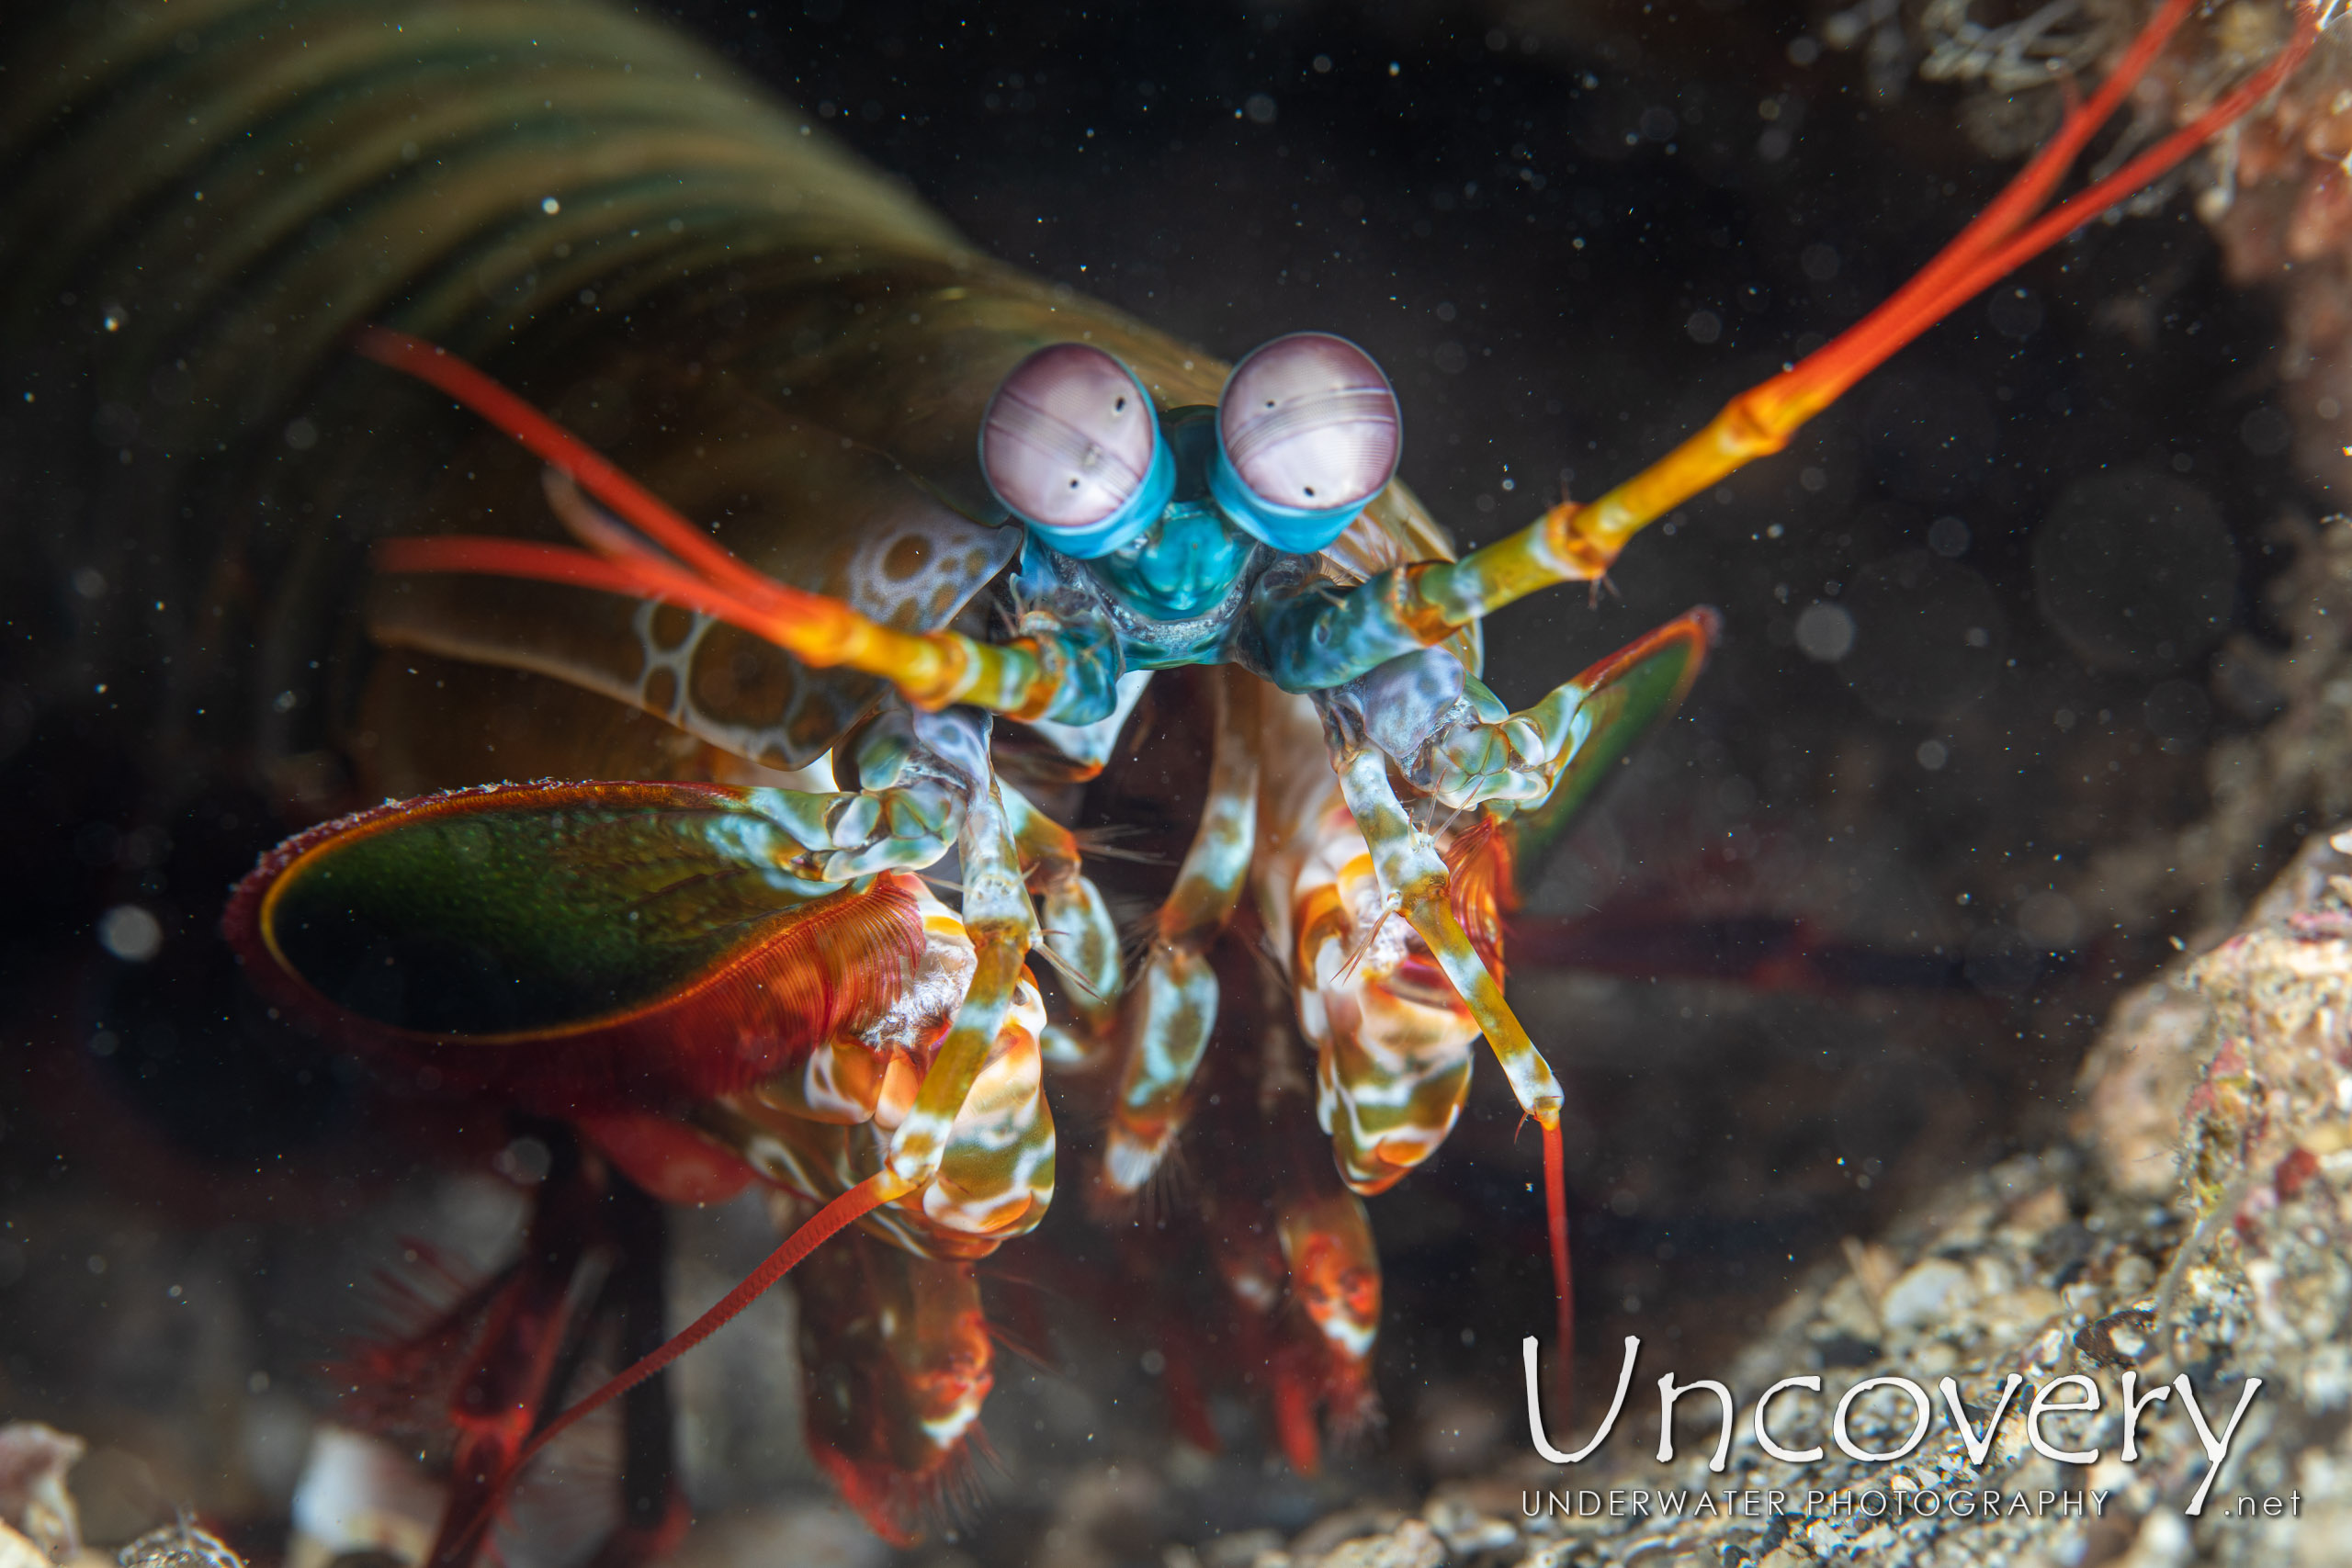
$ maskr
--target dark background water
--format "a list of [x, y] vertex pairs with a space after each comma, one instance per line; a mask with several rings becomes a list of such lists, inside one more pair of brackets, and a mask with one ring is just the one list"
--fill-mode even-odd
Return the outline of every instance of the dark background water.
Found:
[[[2260, 301], [2231, 293], [2184, 196], [2154, 215], [2093, 228], [1907, 351], [1796, 441], [1634, 544], [1600, 603], [1565, 592], [1510, 610], [1489, 630], [1489, 680], [1517, 704], [1694, 602], [1724, 610], [1726, 637], [1683, 716], [1655, 739], [1560, 863], [1535, 880], [1512, 991], [1572, 1089], [1572, 1175], [1586, 1343], [1634, 1332], [1681, 1343], [1680, 1368], [1715, 1367], [1795, 1278], [1941, 1173], [2047, 1135], [2098, 1004], [2186, 925], [2181, 910], [2116, 907], [2078, 867], [2203, 810], [2202, 748], [2263, 716], [2209, 678], [2226, 626], [2261, 635], [2271, 525], [2299, 504], [2274, 429], [2276, 327]], [[1808, 47], [1815, 17], [1765, 5], [974, 7], [808, 3], [668, 8], [937, 206], [980, 245], [1231, 357], [1280, 333], [1315, 327], [1363, 342], [1394, 378], [1408, 421], [1404, 475], [1465, 543], [1499, 536], [1567, 490], [1588, 497], [1657, 456], [1734, 393], [1848, 325], [1936, 250], [2009, 173], [1958, 132], [1959, 88], [1874, 97], [1854, 59]], [[1516, 1453], [1516, 1341], [1550, 1321], [1532, 1147], [1500, 1086], [1484, 1077], [1446, 1154], [1373, 1210], [1390, 1278], [1381, 1378], [1389, 1431], [1310, 1486], [1284, 1475], [1245, 1411], [1218, 1464], [1170, 1458], [1152, 1379], [1101, 1303], [1058, 1297], [1059, 1372], [1009, 1371], [989, 1416], [1011, 1475], [962, 1547], [988, 1562], [1158, 1561], [1156, 1541], [1306, 1520], [1351, 1495], [1414, 1496], [1432, 1477]], [[145, 1090], [131, 1052], [96, 1066], [69, 1120], [0, 1141], [13, 1206], [41, 1203], [42, 1240], [0, 1254], [11, 1390], [61, 1425], [100, 1386], [119, 1404], [186, 1383], [121, 1348], [131, 1324], [85, 1258], [193, 1258], [288, 1280], [234, 1351], [277, 1380], [225, 1391], [296, 1423], [324, 1402], [302, 1369], [396, 1229], [438, 1201], [410, 1191], [325, 1249], [273, 1233], [262, 1186], [237, 1187], [199, 1226], [137, 1173], [215, 1169], [225, 1191], [354, 1116], [397, 1147], [365, 1085], [329, 1063], [300, 1094], [205, 1096], [203, 1063]], [[18, 1034], [57, 1049], [122, 863], [104, 793], [59, 807], [87, 882], [51, 889], [6, 957]], [[2193, 489], [2157, 541], [2196, 561], [2203, 600], [2141, 594], [2164, 633], [2119, 649], [2098, 618], [2141, 550], [2109, 479], [2129, 469]], [[2034, 556], [2067, 494], [2077, 513], [2121, 519], [2071, 578]], [[1822, 959], [1764, 976], [1722, 936], [1729, 920]], [[742, 1503], [790, 1463], [745, 1447], [707, 1484]], [[1852, 649], [1836, 661], [1809, 656], [1798, 624], [1815, 604], [1844, 614]], [[232, 866], [153, 892], [201, 919]], [[718, 1265], [751, 1244], [723, 1220], [689, 1235]], [[50, 732], [36, 731], [7, 767], [40, 768]], [[97, 1322], [113, 1351], [57, 1347]], [[142, 1160], [142, 1143], [196, 1151], [195, 1163]]]

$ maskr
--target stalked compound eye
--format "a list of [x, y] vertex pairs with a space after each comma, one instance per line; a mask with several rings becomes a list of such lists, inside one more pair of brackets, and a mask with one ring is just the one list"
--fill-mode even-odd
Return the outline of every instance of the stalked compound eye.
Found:
[[1394, 476], [1401, 447], [1401, 419], [1394, 391], [1374, 360], [1354, 344], [1329, 333], [1301, 333], [1276, 339], [1251, 353], [1233, 370], [1219, 401], [1219, 452], [1212, 475], [1212, 493], [1230, 516], [1266, 543], [1293, 553], [1309, 553], [1328, 546]]
[[1061, 344], [1032, 353], [1005, 377], [985, 410], [978, 452], [985, 479], [1000, 501], [1057, 549], [1082, 559], [1099, 557], [1129, 541], [1160, 513], [1173, 491], [1174, 472], [1149, 397], [1135, 376], [1108, 353], [1086, 344]]

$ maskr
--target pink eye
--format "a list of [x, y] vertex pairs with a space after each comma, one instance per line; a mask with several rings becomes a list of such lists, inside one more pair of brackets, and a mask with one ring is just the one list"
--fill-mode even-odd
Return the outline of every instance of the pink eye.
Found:
[[1085, 344], [1060, 344], [1035, 352], [1012, 369], [992, 397], [982, 422], [978, 451], [986, 480], [1000, 501], [1031, 525], [1057, 532], [1095, 530], [1117, 518], [1147, 491], [1159, 445], [1158, 423], [1148, 397], [1135, 377], [1108, 353]]
[[1276, 339], [1254, 351], [1235, 368], [1219, 402], [1219, 433], [1226, 459], [1244, 487], [1260, 502], [1281, 508], [1317, 513], [1360, 508], [1386, 484], [1396, 470], [1401, 446], [1401, 419], [1395, 393], [1375, 363], [1358, 346], [1335, 335], [1303, 332]]

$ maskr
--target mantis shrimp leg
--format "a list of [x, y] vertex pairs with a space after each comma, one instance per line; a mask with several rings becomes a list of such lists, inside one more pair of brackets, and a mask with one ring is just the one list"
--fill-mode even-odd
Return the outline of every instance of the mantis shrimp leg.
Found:
[[1276, 1235], [1289, 1276], [1291, 1294], [1314, 1331], [1317, 1363], [1317, 1393], [1342, 1431], [1354, 1431], [1376, 1419], [1377, 1404], [1369, 1361], [1378, 1328], [1382, 1292], [1377, 1251], [1363, 1199], [1337, 1184], [1325, 1166], [1319, 1180], [1313, 1179], [1314, 1167], [1303, 1160], [1277, 1197]]
[[[1270, 763], [1255, 892], [1272, 954], [1282, 966], [1288, 991], [1266, 1003], [1291, 1011], [1314, 1056], [1315, 1110], [1341, 1179], [1360, 1195], [1382, 1192], [1439, 1148], [1455, 1122], [1469, 1083], [1471, 1053], [1480, 1029], [1408, 925], [1388, 908], [1363, 834], [1347, 808], [1336, 773], [1320, 761], [1321, 721], [1306, 699], [1277, 696], [1267, 702], [1265, 739]], [[1464, 925], [1483, 940], [1498, 930], [1499, 876], [1478, 875], [1461, 839], [1440, 850], [1453, 872], [1453, 896]], [[1496, 856], [1504, 847], [1488, 832], [1480, 840]]]
[[855, 1235], [811, 1258], [800, 1292], [799, 1323], [805, 1432], [811, 1454], [861, 1514], [895, 1545], [910, 1545], [925, 1512], [972, 1486], [970, 1451], [980, 1411], [993, 1383], [993, 1347], [971, 1263], [961, 1258], [929, 1258]]
[[1292, 993], [1272, 964], [1259, 963], [1260, 999], [1254, 1019], [1259, 1061], [1228, 1052], [1206, 1067], [1218, 1092], [1204, 1117], [1206, 1136], [1245, 1140], [1267, 1152], [1266, 1160], [1204, 1166], [1199, 1208], [1215, 1269], [1227, 1298], [1245, 1375], [1264, 1386], [1278, 1441], [1293, 1468], [1303, 1475], [1316, 1473], [1322, 1448], [1317, 1414], [1342, 1439], [1363, 1434], [1380, 1418], [1369, 1359], [1378, 1333], [1382, 1290], [1376, 1250], [1363, 1201], [1342, 1183], [1316, 1129], [1306, 1080], [1296, 1070], [1297, 1040], [1288, 1023]]
[[1426, 944], [1482, 1032], [1525, 1114], [1539, 1125], [1544, 1147], [1547, 1224], [1557, 1307], [1559, 1343], [1558, 1374], [1564, 1389], [1573, 1371], [1574, 1314], [1560, 1119], [1566, 1097], [1558, 1080], [1504, 998], [1501, 985], [1478, 953], [1452, 905], [1447, 868], [1431, 838], [1408, 818], [1388, 779], [1388, 758], [1359, 738], [1345, 735], [1325, 709], [1344, 798], [1366, 840], [1385, 904], [1403, 916]]
[[1440, 1147], [1457, 1120], [1467, 1090], [1477, 1025], [1442, 977], [1415, 974], [1427, 961], [1417, 957], [1408, 927], [1388, 909], [1375, 878], [1370, 850], [1341, 803], [1333, 799], [1317, 852], [1296, 880], [1297, 933], [1294, 964], [1309, 1035], [1316, 1047], [1317, 1110], [1340, 1175], [1357, 1193], [1374, 1194], [1387, 1190]]
[[[458, 1432], [450, 1475], [451, 1506], [426, 1561], [439, 1568], [461, 1568], [470, 1556], [473, 1530], [464, 1522], [495, 1505], [513, 1458], [548, 1404], [560, 1397], [601, 1323], [616, 1323], [625, 1350], [648, 1348], [661, 1339], [662, 1301], [659, 1269], [646, 1260], [658, 1257], [663, 1222], [658, 1202], [625, 1182], [610, 1181], [570, 1137], [557, 1135], [545, 1196], [527, 1234], [522, 1257], [496, 1289], [465, 1302], [407, 1345], [377, 1348], [353, 1365], [353, 1373], [400, 1397], [411, 1360], [447, 1349], [446, 1331], [477, 1314], [482, 1324], [468, 1355], [471, 1369], [455, 1391], [447, 1412]], [[625, 1517], [619, 1530], [603, 1548], [598, 1561], [614, 1568], [647, 1561], [674, 1544], [687, 1524], [683, 1497], [673, 1483], [670, 1414], [666, 1401], [631, 1395], [624, 1422]]]
[[1083, 873], [1078, 836], [1040, 811], [1016, 790], [1000, 781], [999, 787], [1033, 892], [1040, 903], [1042, 944], [1064, 981], [1063, 991], [1078, 1019], [1076, 1032], [1057, 1022], [1046, 1025], [1041, 1040], [1046, 1059], [1057, 1066], [1080, 1066], [1091, 1060], [1117, 1018], [1123, 980], [1118, 936], [1101, 892]]
[[1101, 1183], [1107, 1196], [1124, 1198], [1138, 1191], [1159, 1168], [1181, 1123], [1184, 1099], [1207, 1043], [1218, 1010], [1219, 985], [1206, 952], [1232, 915], [1249, 873], [1256, 835], [1259, 759], [1259, 686], [1254, 678], [1229, 665], [1216, 671], [1217, 734], [1209, 787], [1194, 837], [1171, 891], [1159, 912], [1150, 958], [1133, 989], [1125, 1018], [1124, 1055], [1105, 1146]]
[[[957, 760], [986, 784], [969, 804], [959, 840], [963, 875], [962, 924], [974, 943], [976, 963], [972, 982], [907, 1114], [894, 1134], [881, 1179], [905, 1191], [922, 1186], [940, 1172], [960, 1113], [990, 1061], [1012, 1005], [1037, 927], [1010, 822], [987, 758], [985, 728], [981, 728], [972, 751]], [[1034, 1070], [1035, 1043], [1030, 1040], [1027, 1055]]]
[[1388, 778], [1388, 759], [1374, 748], [1348, 743], [1338, 765], [1343, 795], [1371, 850], [1374, 867], [1387, 905], [1405, 919], [1426, 943], [1485, 1035], [1525, 1114], [1548, 1129], [1555, 1128], [1565, 1097], [1559, 1082], [1506, 1003], [1500, 987], [1477, 953], [1449, 898], [1448, 870], [1432, 839], [1408, 818]]
[[[1504, 810], [1526, 808], [1519, 838], [1533, 840], [1575, 809], [1637, 735], [1688, 692], [1717, 623], [1713, 611], [1694, 610], [1591, 666], [1521, 715], [1488, 717], [1466, 694], [1436, 706], [1432, 737], [1400, 746], [1395, 733], [1400, 722], [1424, 723], [1432, 673], [1462, 694], [1470, 682], [1442, 649], [1402, 660], [1318, 699], [1346, 808], [1362, 838], [1380, 897], [1374, 914], [1352, 890], [1351, 835], [1328, 821], [1317, 837], [1321, 863], [1303, 861], [1296, 877], [1298, 966], [1304, 997], [1315, 1002], [1321, 1113], [1347, 1182], [1359, 1192], [1379, 1192], [1431, 1153], [1451, 1128], [1467, 1085], [1467, 1036], [1450, 1010], [1411, 996], [1402, 953], [1372, 955], [1384, 919], [1399, 914], [1427, 945], [1476, 1030], [1485, 1034], [1525, 1112], [1542, 1129], [1549, 1233], [1563, 1346], [1562, 1378], [1569, 1371], [1573, 1318], [1558, 1083], [1504, 999], [1497, 976], [1468, 927], [1480, 926], [1487, 953], [1497, 950], [1493, 923], [1508, 887], [1507, 851], [1486, 828], [1455, 841], [1449, 859], [1406, 813], [1389, 779], [1392, 750], [1411, 760], [1407, 774], [1444, 806], [1461, 807], [1501, 795]], [[1334, 965], [1334, 936], [1352, 936], [1370, 912], [1374, 923], [1346, 961]], [[1502, 751], [1509, 761], [1498, 769], [1476, 747]]]
[[[1055, 1144], [1052, 1122], [1043, 1101], [1037, 1037], [1044, 1015], [1023, 966], [1036, 929], [1012, 841], [986, 761], [984, 730], [961, 761], [987, 781], [965, 813], [959, 840], [965, 874], [963, 911], [953, 917], [926, 895], [917, 902], [932, 932], [925, 959], [938, 955], [940, 926], [955, 927], [950, 962], [932, 964], [933, 984], [952, 971], [965, 985], [944, 1034], [919, 1066], [903, 1047], [828, 1040], [780, 1079], [714, 1106], [706, 1127], [754, 1168], [825, 1206], [751, 1279], [772, 1283], [805, 1255], [804, 1235], [819, 1240], [885, 1206], [909, 1201], [935, 1228], [995, 1241], [1035, 1226], [1051, 1200]], [[802, 1140], [758, 1140], [760, 1103], [812, 1129], [872, 1121], [888, 1136], [875, 1168], [855, 1176], [846, 1142], [812, 1156]], [[562, 1419], [573, 1419], [633, 1379], [650, 1374], [725, 1322], [759, 1292], [740, 1291], [674, 1340]], [[919, 965], [910, 989], [920, 990], [927, 976]]]
[[1325, 696], [1326, 705], [1343, 711], [1416, 789], [1453, 811], [1494, 805], [1506, 813], [1548, 810], [1570, 773], [1614, 761], [1651, 716], [1678, 705], [1696, 675], [1706, 648], [1720, 629], [1720, 615], [1702, 606], [1659, 627], [1558, 686], [1524, 710], [1511, 714], [1442, 648], [1400, 657]]

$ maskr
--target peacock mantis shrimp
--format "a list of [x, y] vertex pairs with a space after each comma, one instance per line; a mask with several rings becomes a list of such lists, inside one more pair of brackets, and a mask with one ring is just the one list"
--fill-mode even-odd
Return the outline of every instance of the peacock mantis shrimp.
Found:
[[[812, 1449], [876, 1529], [899, 1536], [967, 1453], [990, 1376], [971, 1262], [1037, 1225], [1057, 1188], [1048, 1078], [1100, 1098], [1107, 1121], [1088, 1200], [1115, 1209], [1149, 1187], [1193, 1116], [1214, 1023], [1241, 1001], [1212, 959], [1220, 933], [1251, 905], [1275, 955], [1274, 1004], [1315, 1052], [1314, 1082], [1283, 1106], [1274, 1195], [1219, 1187], [1221, 1277], [1294, 1372], [1277, 1379], [1277, 1416], [1294, 1457], [1310, 1454], [1317, 1402], [1340, 1419], [1366, 1400], [1378, 1279], [1362, 1204], [1430, 1157], [1458, 1117], [1480, 1037], [1541, 1136], [1562, 1371], [1574, 1356], [1558, 1080], [1503, 996], [1500, 921], [1512, 872], [1695, 680], [1716, 619], [1695, 609], [1512, 713], [1476, 677], [1483, 617], [1549, 586], [1600, 582], [1638, 530], [1762, 456], [1962, 302], [2185, 158], [2293, 71], [2318, 24], [2188, 125], [2054, 206], [2058, 186], [2191, 9], [2172, 0], [2005, 192], [1901, 291], [1627, 482], [1459, 558], [1396, 475], [1402, 416], [1378, 366], [1344, 337], [1297, 332], [1226, 366], [969, 251], [937, 220], [677, 40], [587, 4], [308, 6], [263, 20], [249, 0], [182, 0], [58, 44], [12, 125], [64, 127], [46, 174], [10, 198], [18, 230], [55, 225], [59, 256], [185, 278], [172, 307], [107, 325], [96, 378], [173, 362], [197, 389], [173, 443], [183, 467], [309, 387], [308, 481], [344, 523], [289, 551], [255, 527], [215, 601], [279, 665], [331, 663], [354, 693], [340, 721], [359, 778], [404, 796], [290, 838], [239, 885], [223, 923], [255, 987], [324, 1036], [572, 1130], [519, 1264], [368, 1369], [392, 1390], [459, 1345], [451, 1498], [433, 1561], [469, 1563], [524, 1468], [579, 1419], [617, 1399], [628, 1413], [631, 1512], [612, 1561], [655, 1552], [679, 1528], [655, 1375], [789, 1271], [802, 1269]], [[1100, 770], [1154, 679], [1200, 666], [1214, 752], [1198, 827], [1133, 975], [1080, 840], [1032, 797]], [[577, 1294], [582, 1260], [615, 1235], [659, 1235], [647, 1201], [705, 1202], [759, 1183], [796, 1222], [769, 1260], [684, 1332], [662, 1340], [638, 1273]], [[566, 1406], [583, 1337], [613, 1318], [636, 1360]], [[94, 184], [134, 130], [151, 149], [141, 184]], [[473, 729], [499, 736], [495, 772], [450, 740]], [[361, 634], [282, 609], [355, 605]], [[1308, 1100], [1329, 1162], [1298, 1156]], [[600, 421], [618, 395], [659, 417]]]

